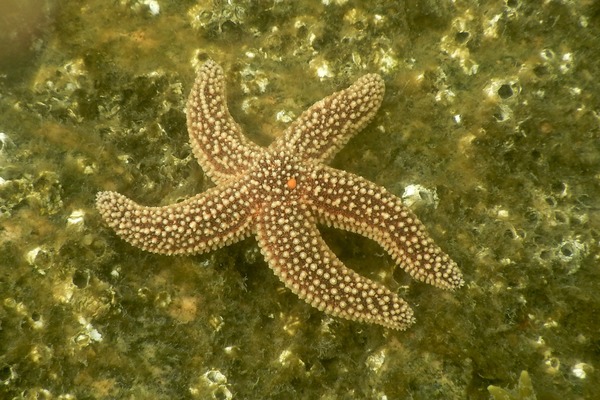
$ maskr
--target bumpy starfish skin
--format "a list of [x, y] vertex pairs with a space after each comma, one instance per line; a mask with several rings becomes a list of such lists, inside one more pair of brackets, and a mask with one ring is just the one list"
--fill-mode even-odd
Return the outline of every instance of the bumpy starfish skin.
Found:
[[373, 74], [363, 76], [351, 86], [316, 103], [306, 111], [268, 148], [259, 147], [247, 139], [227, 109], [223, 73], [216, 63], [209, 61], [201, 69], [188, 100], [187, 109], [188, 129], [193, 152], [208, 175], [217, 183], [216, 187], [179, 203], [163, 207], [144, 207], [115, 192], [100, 192], [97, 197], [97, 208], [104, 219], [121, 237], [136, 247], [160, 254], [196, 254], [220, 248], [254, 234], [269, 266], [288, 288], [311, 305], [329, 314], [353, 320], [379, 324], [392, 329], [405, 329], [414, 322], [413, 312], [406, 302], [385, 287], [361, 276], [346, 267], [326, 245], [317, 228], [317, 223], [323, 223], [363, 235], [376, 241], [414, 278], [444, 289], [456, 289], [464, 283], [457, 265], [428, 237], [423, 225], [401, 201], [383, 188], [358, 176], [324, 165], [349, 139], [372, 119], [383, 99], [384, 84], [380, 76]]

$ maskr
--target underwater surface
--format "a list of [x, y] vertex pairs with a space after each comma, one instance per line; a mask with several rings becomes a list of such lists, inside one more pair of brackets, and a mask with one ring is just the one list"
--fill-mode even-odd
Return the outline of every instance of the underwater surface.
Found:
[[[433, 1], [168, 1], [164, 0], [74, 1], [8, 0], [0, 8], [0, 394], [6, 399], [176, 399], [488, 399], [492, 398], [593, 399], [600, 386], [600, 154], [600, 2], [588, 1]], [[115, 190], [146, 206], [172, 204], [214, 186], [191, 153], [185, 122], [185, 103], [199, 64], [213, 58], [225, 71], [229, 110], [250, 138], [265, 147], [310, 105], [368, 73], [380, 73], [386, 84], [385, 99], [374, 120], [342, 149], [330, 165], [367, 178], [404, 199], [442, 249], [459, 264], [466, 283], [451, 293], [411, 279], [376, 242], [341, 230], [322, 227], [323, 238], [347, 266], [398, 293], [415, 311], [416, 323], [404, 332], [327, 316], [289, 292], [267, 266], [253, 237], [212, 252], [189, 257], [154, 255], [128, 245], [103, 223], [94, 205], [97, 191]]]

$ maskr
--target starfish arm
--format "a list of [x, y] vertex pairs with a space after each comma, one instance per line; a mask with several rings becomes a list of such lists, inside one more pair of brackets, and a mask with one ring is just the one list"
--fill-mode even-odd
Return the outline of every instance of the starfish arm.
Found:
[[244, 188], [232, 186], [214, 188], [179, 203], [162, 207], [152, 207], [142, 206], [116, 192], [99, 192], [96, 201], [96, 207], [107, 224], [122, 238], [134, 246], [151, 252], [169, 255], [178, 254], [194, 254], [210, 251], [238, 241], [250, 235], [251, 231], [250, 209], [244, 197]]
[[462, 275], [456, 263], [436, 245], [427, 233], [424, 226], [410, 210], [402, 204], [401, 200], [383, 188], [358, 176], [322, 165], [313, 165], [313, 169], [309, 174], [310, 178], [306, 180], [306, 190], [311, 206], [321, 221], [332, 226], [360, 234], [376, 241], [389, 253], [398, 264], [414, 278], [444, 289], [454, 289], [463, 285]]
[[385, 89], [383, 80], [378, 74], [369, 74], [360, 78], [352, 85], [346, 89], [337, 92], [317, 102], [306, 111], [288, 127], [275, 145], [287, 148], [301, 160], [313, 159], [325, 162], [330, 161], [352, 136], [362, 129], [371, 121], [382, 102]]
[[405, 301], [381, 285], [365, 278], [346, 267], [327, 246], [316, 227], [314, 220], [305, 206], [295, 204], [281, 205], [276, 204], [263, 212], [261, 219], [257, 226], [257, 240], [269, 266], [286, 286], [299, 297], [311, 305], [331, 315], [352, 320], [379, 324], [389, 328], [403, 330], [410, 326], [414, 321], [412, 310]]
[[264, 149], [247, 139], [244, 135], [239, 125], [234, 121], [227, 108], [224, 77], [221, 67], [213, 61], [209, 59], [199, 71], [194, 85], [189, 96], [186, 109], [187, 123], [191, 146], [194, 154], [205, 171], [215, 182], [219, 183], [248, 169], [253, 162], [263, 153]]

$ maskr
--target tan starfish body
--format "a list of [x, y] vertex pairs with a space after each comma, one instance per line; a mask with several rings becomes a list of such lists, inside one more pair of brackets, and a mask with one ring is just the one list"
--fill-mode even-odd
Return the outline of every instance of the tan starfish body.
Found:
[[444, 289], [454, 289], [464, 284], [458, 267], [429, 237], [420, 221], [402, 204], [400, 199], [379, 186], [360, 177], [325, 165], [346, 142], [372, 119], [383, 99], [384, 83], [380, 76], [373, 74], [363, 76], [351, 86], [316, 103], [306, 111], [268, 148], [258, 146], [247, 139], [227, 109], [223, 72], [215, 62], [208, 61], [200, 70], [187, 104], [188, 129], [193, 152], [206, 173], [216, 182], [217, 186], [182, 202], [162, 207], [144, 207], [115, 192], [100, 192], [97, 197], [97, 209], [111, 228], [132, 245], [151, 252], [163, 254], [196, 254], [220, 248], [254, 234], [269, 266], [286, 286], [307, 303], [329, 314], [353, 320], [379, 324], [394, 329], [405, 329], [414, 322], [413, 313], [405, 301], [383, 286], [363, 277], [346, 267], [326, 245], [317, 228], [318, 222], [357, 233], [377, 241], [412, 277]]

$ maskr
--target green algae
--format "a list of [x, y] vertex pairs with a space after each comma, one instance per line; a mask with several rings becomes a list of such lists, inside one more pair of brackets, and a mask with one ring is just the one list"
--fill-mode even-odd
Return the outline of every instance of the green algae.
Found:
[[513, 390], [504, 389], [493, 385], [488, 386], [488, 390], [492, 396], [494, 400], [536, 400], [536, 397], [530, 377], [527, 371], [522, 371], [520, 375], [519, 380], [517, 387]]

